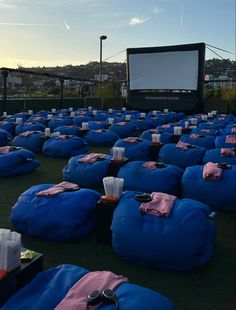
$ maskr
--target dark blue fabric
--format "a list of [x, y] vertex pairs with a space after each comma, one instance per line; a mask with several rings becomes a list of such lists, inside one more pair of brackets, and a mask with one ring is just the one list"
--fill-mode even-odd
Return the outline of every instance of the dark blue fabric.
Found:
[[221, 149], [217, 148], [209, 150], [207, 150], [203, 158], [203, 164], [208, 163], [206, 162], [223, 163], [227, 163], [232, 165], [236, 165], [236, 156], [221, 156]]
[[200, 123], [198, 126], [199, 129], [214, 129], [218, 130], [225, 127], [227, 124], [227, 122], [223, 121], [225, 122], [215, 120], [211, 120], [209, 121]]
[[158, 217], [154, 215], [141, 213], [139, 210], [141, 203], [135, 199], [136, 192], [125, 192], [122, 196], [113, 214], [113, 219], [111, 227], [112, 231], [112, 245], [115, 252], [123, 258], [137, 263], [161, 269], [182, 270], [190, 270], [202, 266], [211, 260], [213, 253], [213, 243], [216, 228], [214, 222], [208, 218], [211, 211], [208, 206], [197, 201], [189, 199], [178, 199], [175, 204], [169, 217]]
[[176, 144], [170, 143], [172, 144], [167, 144], [163, 145], [159, 152], [159, 161], [164, 162], [164, 163], [174, 165], [184, 169], [189, 166], [197, 165], [202, 164], [202, 160], [206, 150], [205, 148], [198, 146], [185, 150], [186, 149], [181, 149], [176, 147]]
[[11, 177], [31, 172], [37, 168], [40, 164], [38, 160], [35, 159], [35, 155], [30, 151], [23, 149], [19, 149], [21, 150], [12, 151], [6, 154], [2, 155], [0, 155], [0, 177]]
[[183, 197], [195, 199], [207, 204], [214, 210], [225, 210], [227, 211], [236, 210], [236, 166], [232, 166], [232, 168], [223, 170], [223, 174], [219, 180], [204, 180], [202, 176], [203, 172], [203, 166], [195, 166], [191, 167], [188, 167], [185, 171], [182, 178], [182, 193]]
[[79, 127], [75, 125], [71, 125], [67, 126], [59, 126], [54, 129], [53, 132], [60, 132], [61, 135], [71, 135], [78, 136], [80, 132], [80, 127]]
[[225, 135], [221, 135], [215, 138], [215, 147], [218, 148], [236, 148], [236, 144], [226, 143], [225, 141], [226, 137]]
[[56, 116], [54, 117], [49, 121], [48, 126], [50, 128], [53, 130], [55, 128], [61, 126], [66, 126], [73, 125], [73, 122], [71, 118], [65, 118]]
[[138, 160], [149, 160], [150, 156], [150, 151], [151, 141], [147, 140], [140, 139], [140, 141], [135, 143], [128, 143], [123, 140], [123, 139], [119, 139], [114, 145], [116, 147], [121, 147], [125, 148], [125, 152], [124, 156], [128, 158], [133, 161]]
[[107, 125], [105, 121], [90, 121], [89, 120], [88, 125], [89, 130], [93, 130], [102, 129], [106, 127]]
[[180, 190], [181, 183], [181, 179], [183, 172], [183, 170], [176, 166], [168, 165], [164, 168], [157, 168], [152, 170], [147, 168], [143, 167], [144, 161], [134, 161], [126, 164], [121, 167], [118, 173], [118, 177], [124, 178], [124, 188], [127, 190], [133, 190], [147, 192], [152, 192], [156, 191], [171, 194], [178, 194]]
[[219, 131], [218, 129], [204, 128], [200, 129], [202, 128], [194, 128], [196, 129], [192, 129], [191, 134], [195, 133], [193, 134], [206, 135], [204, 136], [210, 135], [216, 137], [218, 134], [219, 136]]
[[114, 124], [109, 127], [109, 131], [110, 130], [116, 133], [120, 138], [124, 138], [134, 136], [138, 136], [139, 133], [138, 130], [137, 126], [135, 124], [128, 122], [125, 125], [121, 126]]
[[84, 137], [86, 141], [90, 144], [101, 146], [113, 146], [115, 142], [119, 139], [119, 137], [116, 133], [109, 130], [103, 129], [101, 133], [100, 132], [96, 132], [96, 130], [90, 130]]
[[69, 158], [80, 154], [84, 154], [88, 152], [87, 142], [83, 139], [78, 137], [72, 136], [67, 139], [63, 140], [58, 139], [58, 137], [52, 137], [46, 141], [45, 142], [43, 146], [42, 152], [46, 155], [51, 157], [62, 158]]
[[9, 145], [10, 142], [12, 138], [11, 134], [7, 131], [3, 129], [0, 129], [0, 147], [3, 146]]
[[35, 131], [31, 133], [33, 134], [23, 137], [19, 135], [14, 138], [12, 142], [12, 144], [13, 146], [22, 147], [27, 149], [35, 153], [39, 153], [42, 152], [42, 148], [45, 141], [45, 136], [44, 132]]
[[37, 114], [31, 116], [27, 121], [28, 122], [34, 122], [42, 124], [46, 126], [48, 124], [49, 120], [47, 119], [47, 115], [51, 113], [48, 112], [45, 112], [45, 117], [44, 117], [37, 113]]
[[15, 124], [14, 122], [0, 121], [0, 129], [6, 130], [9, 133], [13, 136], [15, 135]]
[[150, 119], [146, 118], [142, 119], [140, 118], [136, 119], [138, 118], [134, 119], [132, 119], [131, 122], [133, 124], [137, 127], [140, 132], [142, 132], [146, 130], [148, 130], [152, 128], [155, 128], [156, 127], [154, 123]]
[[[44, 309], [47, 310], [53, 310], [63, 299], [69, 290], [71, 288], [88, 272], [87, 270], [78, 266], [70, 265], [62, 265], [47, 270], [40, 273], [28, 284], [10, 298], [10, 300], [6, 302], [2, 309], [5, 310], [15, 309], [20, 310], [40, 310]], [[159, 293], [147, 288], [130, 283], [122, 283], [115, 290], [118, 301], [119, 309], [134, 310], [154, 309], [167, 310], [174, 310], [174, 306], [171, 301]], [[104, 304], [99, 307], [99, 309], [110, 310], [114, 310], [114, 304]]]
[[73, 183], [79, 184], [82, 187], [99, 187], [103, 185], [103, 181], [102, 183], [103, 178], [107, 176], [108, 172], [108, 166], [111, 159], [111, 155], [106, 155], [105, 159], [96, 161], [96, 162], [88, 164], [79, 162], [79, 159], [85, 156], [85, 154], [81, 155], [70, 158], [67, 165], [64, 167], [63, 172], [63, 176], [64, 180], [69, 181]]
[[81, 127], [83, 122], [88, 122], [92, 120], [92, 118], [88, 116], [84, 115], [77, 115], [79, 116], [75, 116], [73, 119], [73, 123], [78, 126]]
[[12, 222], [15, 227], [20, 233], [24, 233], [31, 236], [40, 237], [45, 239], [65, 241], [73, 239], [82, 239], [92, 232], [95, 222], [95, 214], [96, 204], [100, 197], [100, 194], [95, 191], [88, 189], [81, 189], [77, 191], [65, 192], [59, 194], [52, 197], [37, 196], [36, 193], [46, 189], [50, 188], [55, 184], [42, 184], [31, 187], [21, 195], [12, 209], [12, 215], [11, 213]]
[[25, 122], [27, 123], [22, 123], [16, 126], [15, 131], [16, 135], [20, 135], [18, 134], [28, 131], [41, 131], [45, 132], [44, 131], [46, 127], [46, 126], [40, 123], [35, 123], [29, 122], [31, 123]]
[[206, 149], [210, 149], [214, 148], [215, 144], [215, 138], [214, 136], [206, 135], [202, 135], [198, 138], [190, 138], [191, 134], [185, 134], [180, 137], [180, 140], [186, 143], [188, 143], [194, 145], [200, 146]]

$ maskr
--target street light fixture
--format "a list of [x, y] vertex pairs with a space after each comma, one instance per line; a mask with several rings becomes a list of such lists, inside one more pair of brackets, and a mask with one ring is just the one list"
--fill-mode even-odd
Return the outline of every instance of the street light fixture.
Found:
[[101, 37], [100, 35], [100, 57], [99, 72], [99, 80], [101, 86], [102, 78], [102, 41], [107, 39], [107, 36], [106, 35], [102, 35]]

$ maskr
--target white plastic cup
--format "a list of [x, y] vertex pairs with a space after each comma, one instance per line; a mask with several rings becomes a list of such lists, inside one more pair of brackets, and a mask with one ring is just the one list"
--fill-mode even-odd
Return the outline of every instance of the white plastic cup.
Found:
[[151, 135], [152, 139], [152, 142], [155, 143], [160, 143], [160, 136], [162, 135], [158, 134], [153, 134]]
[[7, 112], [3, 112], [3, 116], [6, 117], [7, 116]]
[[123, 160], [124, 156], [125, 148], [121, 147], [113, 147], [112, 150], [112, 155], [113, 153], [112, 159], [115, 160], [119, 160], [119, 161]]
[[140, 116], [141, 118], [145, 118], [146, 117], [146, 113], [141, 113]]
[[108, 118], [108, 124], [111, 125], [114, 123], [114, 118]]
[[113, 113], [113, 109], [109, 108], [111, 109], [108, 109], [108, 113], [111, 114]]
[[131, 115], [126, 115], [125, 118], [126, 121], [130, 121], [131, 119]]
[[125, 112], [126, 111], [126, 107], [122, 107], [122, 111]]
[[73, 107], [69, 107], [69, 112], [72, 112], [73, 111]]
[[164, 113], [168, 113], [169, 111], [169, 109], [164, 109]]
[[19, 124], [23, 123], [23, 119], [21, 118], [16, 118], [16, 124]]
[[90, 112], [92, 110], [92, 106], [89, 106], [88, 109]]
[[189, 122], [187, 121], [185, 121], [184, 126], [185, 124], [185, 128], [189, 128]]
[[84, 130], [88, 130], [88, 122], [82, 122], [82, 126], [81, 129]]
[[97, 114], [97, 110], [93, 110], [92, 114], [95, 116]]
[[52, 108], [51, 111], [52, 113], [56, 113], [56, 109], [54, 108]]
[[33, 115], [33, 110], [28, 110], [28, 114]]
[[71, 110], [70, 117], [75, 117], [75, 113], [76, 112], [72, 111]]
[[153, 116], [156, 116], [157, 115], [157, 111], [155, 110], [153, 110], [152, 113]]
[[48, 114], [47, 117], [48, 120], [51, 120], [53, 118], [53, 114]]
[[50, 136], [51, 135], [51, 131], [50, 128], [45, 128], [45, 136]]

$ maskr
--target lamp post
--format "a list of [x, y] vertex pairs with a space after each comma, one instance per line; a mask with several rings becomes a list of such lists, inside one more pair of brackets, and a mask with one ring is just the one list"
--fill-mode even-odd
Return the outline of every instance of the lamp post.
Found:
[[102, 41], [107, 39], [107, 36], [103, 35], [101, 36], [100, 37], [100, 57], [99, 72], [99, 82], [101, 86], [102, 78]]

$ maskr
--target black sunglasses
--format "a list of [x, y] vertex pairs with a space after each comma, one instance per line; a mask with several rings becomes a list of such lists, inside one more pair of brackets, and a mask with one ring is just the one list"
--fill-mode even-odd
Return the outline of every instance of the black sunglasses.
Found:
[[118, 301], [116, 295], [114, 291], [110, 289], [106, 289], [102, 291], [96, 290], [90, 293], [87, 298], [87, 308], [88, 310], [90, 305], [93, 306], [97, 305], [101, 302], [106, 303], [114, 303], [115, 305], [115, 310], [118, 310]]

